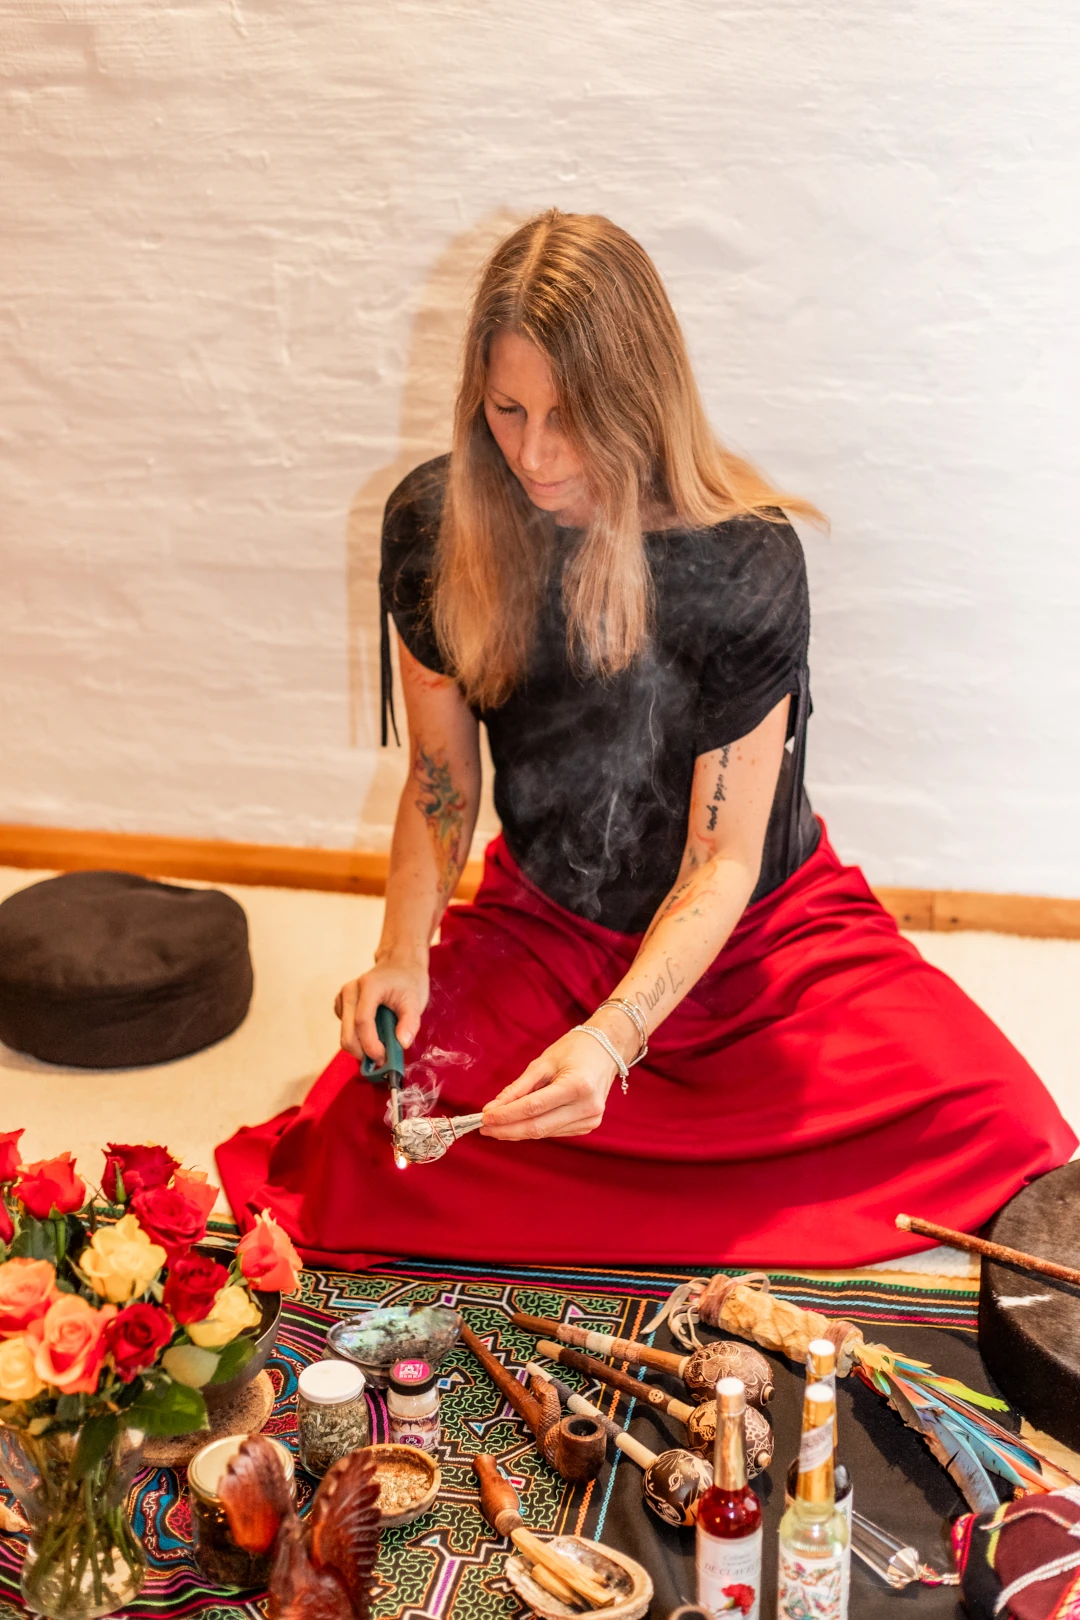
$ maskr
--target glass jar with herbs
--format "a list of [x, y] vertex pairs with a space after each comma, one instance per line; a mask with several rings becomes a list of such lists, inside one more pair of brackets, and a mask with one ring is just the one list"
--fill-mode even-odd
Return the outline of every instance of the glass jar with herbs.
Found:
[[337, 1461], [353, 1450], [369, 1445], [371, 1441], [370, 1417], [365, 1392], [365, 1375], [355, 1364], [341, 1360], [323, 1360], [306, 1366], [299, 1375], [297, 1402], [298, 1449], [301, 1466], [311, 1474], [321, 1476]]

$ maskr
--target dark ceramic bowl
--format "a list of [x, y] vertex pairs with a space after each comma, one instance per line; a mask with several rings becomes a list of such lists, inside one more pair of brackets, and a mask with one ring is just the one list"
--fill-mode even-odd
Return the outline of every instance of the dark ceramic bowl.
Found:
[[[261, 1309], [262, 1319], [254, 1340], [254, 1353], [241, 1371], [232, 1378], [223, 1382], [204, 1385], [201, 1392], [211, 1413], [230, 1401], [264, 1369], [277, 1339], [282, 1307], [282, 1295], [276, 1291], [259, 1292], [252, 1290], [253, 1298]], [[196, 1252], [225, 1264], [230, 1263], [233, 1251], [230, 1245], [207, 1241], [196, 1246]]]

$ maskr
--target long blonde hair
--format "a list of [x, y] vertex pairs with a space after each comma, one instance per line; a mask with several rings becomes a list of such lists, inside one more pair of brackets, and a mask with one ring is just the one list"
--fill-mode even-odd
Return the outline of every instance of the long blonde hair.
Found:
[[488, 708], [503, 702], [525, 669], [556, 544], [554, 519], [533, 507], [494, 442], [484, 412], [490, 342], [498, 331], [513, 331], [535, 344], [551, 365], [561, 424], [583, 461], [596, 514], [562, 573], [570, 657], [577, 666], [608, 676], [625, 669], [649, 641], [652, 589], [643, 540], [643, 515], [660, 509], [678, 526], [703, 528], [740, 514], [786, 511], [821, 520], [813, 504], [775, 489], [754, 467], [719, 444], [706, 419], [680, 328], [654, 264], [634, 239], [602, 215], [563, 214], [553, 209], [521, 226], [497, 247], [483, 273], [468, 322], [454, 421], [453, 447], [435, 560], [432, 621], [441, 648], [470, 700]]

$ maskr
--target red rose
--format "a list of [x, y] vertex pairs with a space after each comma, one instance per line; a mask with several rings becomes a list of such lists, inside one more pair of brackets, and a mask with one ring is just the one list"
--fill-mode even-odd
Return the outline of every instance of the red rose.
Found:
[[165, 1310], [154, 1304], [139, 1302], [127, 1306], [109, 1321], [105, 1329], [106, 1354], [111, 1355], [116, 1372], [125, 1383], [129, 1383], [141, 1372], [153, 1365], [159, 1351], [169, 1344], [174, 1331], [173, 1324]]
[[13, 1132], [0, 1133], [0, 1186], [13, 1181], [18, 1173], [21, 1158], [18, 1148], [18, 1141], [25, 1132], [21, 1129]]
[[171, 1264], [163, 1292], [163, 1302], [178, 1324], [185, 1326], [202, 1321], [209, 1315], [218, 1291], [226, 1285], [229, 1273], [226, 1267], [208, 1257], [191, 1254], [178, 1258]]
[[147, 1189], [138, 1187], [131, 1196], [130, 1206], [144, 1231], [156, 1242], [165, 1248], [170, 1258], [182, 1254], [205, 1235], [207, 1218], [201, 1207], [176, 1188], [157, 1186]]
[[29, 1214], [39, 1220], [47, 1219], [54, 1208], [62, 1215], [79, 1210], [86, 1199], [86, 1186], [75, 1172], [73, 1157], [69, 1151], [53, 1159], [24, 1165], [21, 1176], [15, 1188], [15, 1195], [23, 1204]]
[[[106, 1197], [115, 1202], [122, 1202], [140, 1187], [145, 1189], [167, 1185], [179, 1164], [165, 1147], [152, 1144], [125, 1145], [108, 1143], [102, 1185]], [[122, 1195], [118, 1196], [117, 1176], [119, 1176]]]
[[0, 1244], [9, 1245], [14, 1235], [14, 1226], [11, 1215], [1, 1197], [0, 1200]]

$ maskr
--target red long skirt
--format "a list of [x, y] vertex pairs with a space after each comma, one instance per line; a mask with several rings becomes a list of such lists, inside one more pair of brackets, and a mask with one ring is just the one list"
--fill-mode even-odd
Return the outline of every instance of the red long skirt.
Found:
[[[893, 1226], [900, 1210], [971, 1231], [1029, 1180], [1069, 1159], [1077, 1140], [1032, 1069], [980, 1009], [904, 940], [855, 867], [842, 867], [824, 835], [816, 852], [780, 889], [748, 908], [716, 962], [657, 1032], [625, 1095], [614, 1085], [601, 1127], [588, 1136], [516, 1144], [469, 1134], [433, 1166], [394, 1169], [385, 1119], [386, 1090], [364, 1081], [354, 1058], [339, 1052], [301, 1105], [260, 1126], [243, 1129], [216, 1151], [222, 1182], [241, 1225], [268, 1206], [309, 1262], [360, 1268], [382, 1255], [414, 1255], [491, 1262], [847, 1267], [927, 1246]], [[566, 912], [526, 881], [500, 838], [491, 845], [475, 902], [450, 908], [431, 958], [432, 996], [411, 1060], [442, 1081], [438, 1112], [476, 1112], [562, 1032], [586, 1017], [626, 971], [640, 942]]]

